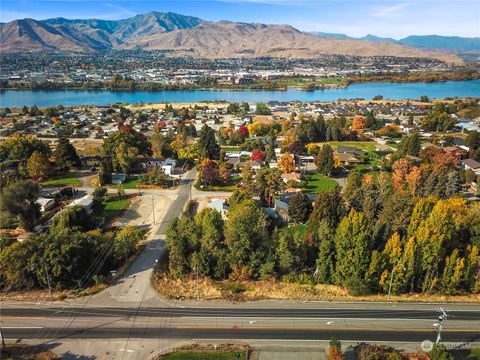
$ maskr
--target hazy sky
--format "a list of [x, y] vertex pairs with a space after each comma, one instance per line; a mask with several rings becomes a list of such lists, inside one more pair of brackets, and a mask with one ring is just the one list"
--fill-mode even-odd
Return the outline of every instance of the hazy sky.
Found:
[[412, 34], [423, 35], [427, 34], [454, 35], [474, 37], [480, 36], [480, 0], [429, 0], [395, 1], [391, 0], [377, 1], [347, 1], [333, 0], [329, 1], [309, 0], [213, 0], [209, 1], [197, 0], [157, 1], [89, 0], [85, 1], [73, 0], [20, 0], [14, 1], [0, 0], [0, 20], [4, 22], [27, 17], [38, 19], [43, 19], [55, 17], [81, 18], [121, 19], [150, 11], [170, 11], [214, 21], [224, 20], [268, 23], [285, 23], [305, 31], [315, 31], [345, 33], [351, 36], [363, 36], [369, 33], [381, 36], [400, 38]]

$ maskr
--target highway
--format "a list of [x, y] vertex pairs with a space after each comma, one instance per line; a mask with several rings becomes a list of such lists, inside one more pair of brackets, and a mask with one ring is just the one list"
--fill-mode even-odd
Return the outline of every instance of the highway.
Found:
[[[439, 313], [433, 306], [420, 309], [409, 309], [407, 304], [399, 309], [382, 305], [377, 309], [371, 307], [363, 308], [357, 305], [352, 305], [348, 308], [329, 308], [327, 304], [314, 308], [304, 307], [261, 308], [240, 306], [223, 307], [159, 308], [140, 307], [136, 309], [127, 307], [68, 307], [7, 304], [1, 311], [4, 336], [8, 339], [120, 339], [124, 338], [149, 339], [166, 338], [180, 340], [246, 340], [251, 339], [262, 340], [328, 340], [333, 336], [341, 340], [354, 341], [398, 341], [419, 343], [426, 339], [434, 340], [436, 336], [436, 323]], [[480, 342], [480, 308], [475, 306], [465, 309], [458, 306], [448, 313], [449, 319], [445, 322], [442, 341], [461, 342]]]
[[[366, 341], [376, 342], [380, 341], [403, 342], [414, 342], [419, 344], [426, 339], [434, 341], [437, 335], [433, 330], [414, 331], [379, 329], [352, 329], [310, 328], [255, 328], [247, 329], [233, 328], [183, 327], [170, 328], [158, 327], [136, 327], [132, 329], [125, 327], [101, 327], [88, 329], [82, 328], [42, 328], [40, 332], [38, 328], [13, 328], [5, 327], [3, 331], [6, 339], [51, 339], [53, 331], [56, 340], [67, 339], [124, 339], [128, 338], [157, 339], [165, 338], [181, 340], [261, 340], [329, 340], [332, 336], [343, 341]], [[464, 331], [454, 332], [444, 331], [441, 340], [451, 342], [480, 342], [480, 333], [472, 331]]]
[[[353, 308], [349, 309], [337, 308], [283, 308], [279, 309], [273, 308], [251, 308], [239, 307], [217, 308], [151, 308], [107, 307], [103, 308], [93, 307], [71, 307], [67, 308], [51, 307], [32, 308], [22, 307], [4, 307], [1, 312], [2, 316], [13, 316], [18, 317], [59, 316], [60, 311], [62, 317], [80, 316], [87, 317], [137, 316], [146, 317], [212, 317], [263, 318], [334, 318], [357, 319], [408, 319], [416, 321], [422, 320], [427, 321], [436, 320], [439, 314], [433, 307], [429, 310], [383, 309], [371, 309]], [[454, 310], [448, 312], [449, 319], [457, 321], [477, 321], [480, 331], [480, 311], [470, 310]]]

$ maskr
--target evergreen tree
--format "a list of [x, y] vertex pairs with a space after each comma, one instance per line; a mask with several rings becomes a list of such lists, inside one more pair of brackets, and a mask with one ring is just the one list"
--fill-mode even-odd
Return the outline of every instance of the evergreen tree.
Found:
[[319, 225], [317, 235], [319, 242], [318, 258], [316, 262], [317, 276], [317, 282], [324, 284], [329, 284], [333, 283], [334, 279], [335, 267], [335, 252], [334, 233], [331, 229], [326, 221], [322, 221]]
[[291, 222], [296, 223], [305, 223], [308, 219], [313, 209], [310, 200], [307, 195], [301, 192], [296, 192], [290, 200], [289, 205], [288, 214]]
[[335, 236], [336, 262], [335, 279], [337, 284], [344, 284], [346, 280], [353, 279], [363, 279], [368, 268], [370, 256], [370, 230], [367, 222], [363, 214], [352, 209], [347, 217], [343, 218], [338, 227]]
[[205, 124], [202, 128], [199, 133], [198, 148], [198, 153], [200, 158], [203, 159], [207, 158], [212, 160], [219, 159], [220, 155], [220, 147], [217, 143], [215, 136], [215, 131], [207, 125]]
[[64, 136], [59, 136], [57, 144], [54, 153], [55, 159], [57, 165], [60, 169], [64, 170], [68, 169], [73, 166], [80, 166], [80, 159], [74, 147], [70, 142], [69, 139]]
[[318, 172], [326, 176], [331, 176], [334, 168], [334, 163], [333, 148], [328, 144], [324, 144], [320, 150], [317, 157], [315, 157], [315, 164], [316, 162]]

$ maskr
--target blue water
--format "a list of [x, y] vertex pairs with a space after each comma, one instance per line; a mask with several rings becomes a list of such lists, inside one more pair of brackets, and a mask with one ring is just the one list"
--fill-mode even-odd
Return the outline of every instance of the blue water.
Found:
[[284, 91], [242, 90], [237, 91], [231, 90], [197, 90], [133, 91], [85, 90], [55, 90], [51, 91], [31, 90], [5, 90], [0, 92], [0, 107], [16, 107], [36, 105], [40, 107], [59, 105], [69, 106], [80, 105], [104, 105], [116, 103], [139, 103], [184, 102], [184, 103], [221, 100], [231, 102], [257, 102], [280, 101], [334, 101], [340, 99], [353, 99], [358, 98], [371, 99], [377, 95], [383, 95], [385, 99], [395, 100], [406, 99], [417, 99], [424, 94], [431, 98], [460, 97], [480, 97], [480, 80], [473, 81], [446, 82], [440, 83], [371, 83], [353, 84], [346, 88], [309, 91], [304, 91], [297, 89], [291, 89]]

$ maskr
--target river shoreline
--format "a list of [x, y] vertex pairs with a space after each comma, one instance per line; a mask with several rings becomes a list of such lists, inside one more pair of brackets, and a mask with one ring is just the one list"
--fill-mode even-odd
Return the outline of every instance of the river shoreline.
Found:
[[431, 82], [423, 83], [396, 83], [376, 82], [352, 84], [347, 87], [330, 87], [323, 90], [305, 90], [297, 88], [289, 88], [285, 90], [208, 89], [182, 90], [104, 90], [100, 89], [88, 90], [84, 89], [40, 90], [16, 90], [10, 89], [0, 91], [0, 107], [12, 107], [33, 106], [43, 107], [59, 105], [67, 106], [88, 105], [106, 105], [119, 103], [126, 104], [175, 102], [180, 103], [219, 102], [268, 102], [273, 101], [280, 102], [297, 101], [312, 102], [316, 101], [367, 100], [380, 96], [385, 100], [415, 100], [426, 95], [429, 99], [462, 98], [480, 98], [480, 80], [466, 80], [464, 81]]

